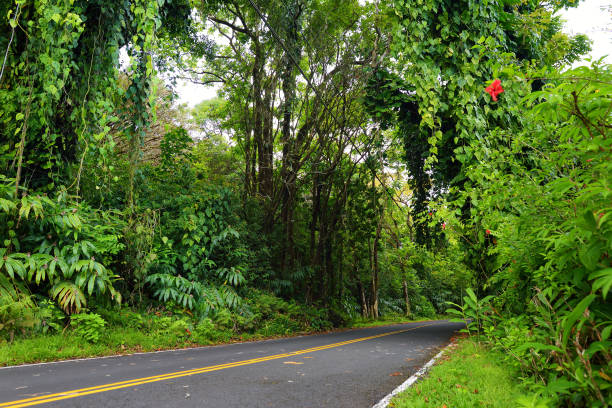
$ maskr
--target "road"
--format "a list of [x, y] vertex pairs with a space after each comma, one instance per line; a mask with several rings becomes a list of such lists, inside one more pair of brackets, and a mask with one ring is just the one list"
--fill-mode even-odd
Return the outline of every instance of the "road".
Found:
[[416, 371], [441, 347], [448, 343], [450, 336], [463, 325], [446, 321], [431, 321], [351, 330], [326, 334], [181, 350], [0, 368], [0, 408], [14, 408], [32, 406], [57, 407], [200, 407], [301, 407], [369, 408]]

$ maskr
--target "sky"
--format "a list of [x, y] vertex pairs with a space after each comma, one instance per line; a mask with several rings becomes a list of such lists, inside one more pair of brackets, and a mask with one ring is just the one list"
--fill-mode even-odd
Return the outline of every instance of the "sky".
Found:
[[[586, 34], [593, 42], [590, 56], [596, 59], [607, 55], [605, 62], [612, 65], [612, 8], [612, 0], [585, 0], [576, 8], [567, 10], [563, 10], [560, 14], [565, 21], [564, 30], [567, 34]], [[602, 7], [608, 7], [607, 11], [602, 10]], [[579, 65], [585, 64], [586, 62], [576, 64]]]
[[[565, 21], [564, 32], [571, 34], [585, 34], [593, 40], [592, 51], [587, 57], [592, 57], [596, 59], [607, 55], [606, 63], [612, 64], [612, 10], [604, 11], [601, 7], [612, 6], [612, 0], [583, 0], [578, 7], [567, 10], [563, 10], [559, 13]], [[214, 98], [218, 88], [204, 86], [182, 81], [177, 84], [176, 90], [179, 96], [178, 103], [184, 103], [191, 107], [204, 100]], [[585, 62], [573, 64], [578, 65], [585, 64]]]

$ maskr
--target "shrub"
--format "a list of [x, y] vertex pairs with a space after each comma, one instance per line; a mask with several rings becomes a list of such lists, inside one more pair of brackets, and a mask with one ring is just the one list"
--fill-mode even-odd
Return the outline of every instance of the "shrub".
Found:
[[172, 337], [178, 339], [182, 339], [190, 336], [191, 332], [190, 327], [191, 325], [189, 321], [185, 319], [181, 319], [175, 321], [171, 323], [166, 332]]
[[38, 318], [38, 330], [45, 334], [54, 331], [60, 331], [66, 319], [65, 313], [50, 300], [43, 300], [39, 305], [37, 316]]
[[123, 324], [122, 316], [120, 311], [112, 308], [100, 308], [95, 308], [95, 313], [99, 314], [109, 325], [118, 326], [122, 326]]
[[288, 302], [271, 294], [265, 292], [253, 290], [251, 296], [248, 300], [248, 304], [255, 313], [259, 313], [264, 321], [278, 313], [286, 313], [291, 310], [295, 311], [295, 308], [292, 308]]
[[288, 316], [284, 315], [278, 315], [270, 320], [265, 322], [261, 328], [257, 332], [257, 333], [267, 337], [270, 336], [285, 335], [296, 332], [300, 331], [300, 326], [298, 322], [291, 320]]
[[143, 327], [144, 323], [144, 319], [142, 315], [138, 313], [130, 311], [129, 311], [124, 314], [122, 314], [124, 325], [127, 327], [139, 329]]
[[256, 329], [257, 325], [261, 319], [261, 315], [253, 312], [248, 308], [242, 308], [239, 313], [234, 313], [235, 321], [235, 326], [237, 331], [244, 332], [251, 332]]
[[9, 340], [12, 341], [16, 329], [23, 329], [32, 327], [36, 321], [35, 315], [36, 307], [26, 288], [19, 284], [15, 284], [7, 279], [9, 278], [0, 272], [0, 335], [8, 334]]
[[232, 314], [229, 310], [225, 309], [221, 309], [215, 314], [214, 319], [215, 324], [220, 330], [229, 329], [234, 329], [234, 320]]
[[208, 343], [215, 335], [215, 330], [216, 332], [215, 326], [213, 322], [210, 318], [204, 318], [194, 327], [193, 334], [193, 340], [199, 343]]
[[172, 317], [166, 316], [156, 316], [151, 319], [150, 324], [150, 330], [153, 331], [163, 332], [167, 332], [173, 321]]
[[215, 326], [215, 325], [211, 318], [204, 318], [196, 326], [193, 331], [193, 341], [200, 343], [207, 344], [211, 342], [222, 341], [229, 341], [232, 336], [232, 332], [219, 330]]
[[[306, 318], [305, 327], [303, 328], [309, 328], [316, 331], [321, 331], [331, 329], [334, 325], [328, 318], [328, 312], [325, 310], [312, 307], [304, 307], [302, 310], [302, 318]], [[344, 318], [339, 312], [334, 312], [335, 308], [331, 307], [329, 315], [336, 317], [336, 321], [340, 326], [344, 322]]]
[[97, 343], [99, 340], [106, 323], [100, 315], [93, 313], [89, 314], [80, 314], [71, 316], [71, 326], [73, 326], [75, 334], [79, 337], [91, 343]]
[[424, 296], [420, 296], [413, 304], [413, 312], [414, 316], [418, 317], [427, 318], [431, 318], [436, 316], [436, 311], [434, 307], [430, 301]]

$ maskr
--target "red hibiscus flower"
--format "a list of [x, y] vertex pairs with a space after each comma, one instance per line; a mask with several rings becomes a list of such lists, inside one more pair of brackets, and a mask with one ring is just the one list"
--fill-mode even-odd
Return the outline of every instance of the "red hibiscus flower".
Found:
[[489, 229], [486, 229], [486, 233], [488, 236], [491, 232]]
[[494, 101], [498, 101], [497, 96], [502, 93], [504, 92], [504, 90], [501, 85], [501, 81], [499, 79], [495, 79], [492, 83], [492, 84], [485, 88], [485, 92], [489, 93]]

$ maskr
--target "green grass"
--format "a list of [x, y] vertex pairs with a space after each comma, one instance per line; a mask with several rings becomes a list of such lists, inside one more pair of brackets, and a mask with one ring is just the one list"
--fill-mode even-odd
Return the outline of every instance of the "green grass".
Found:
[[[68, 359], [94, 357], [183, 348], [219, 344], [238, 341], [247, 341], [307, 334], [307, 331], [281, 331], [277, 333], [266, 326], [262, 326], [254, 333], [247, 333], [237, 334], [227, 329], [213, 330], [208, 337], [188, 335], [184, 332], [172, 333], [162, 329], [157, 329], [148, 324], [141, 328], [124, 327], [117, 325], [109, 324], [104, 330], [98, 342], [94, 344], [78, 337], [69, 326], [63, 333], [47, 334], [33, 334], [23, 337], [16, 337], [12, 344], [0, 339], [0, 366], [7, 366], [31, 363], [55, 361]], [[400, 316], [391, 316], [377, 320], [358, 320], [349, 325], [350, 328], [369, 327], [414, 321]]]
[[436, 317], [428, 317], [418, 318], [411, 319], [405, 316], [399, 315], [388, 315], [375, 320], [371, 319], [367, 319], [359, 318], [353, 321], [349, 326], [350, 328], [354, 328], [371, 327], [405, 323], [425, 321], [432, 320], [439, 320], [448, 319], [449, 317], [444, 315], [440, 315]]
[[522, 396], [524, 391], [517, 379], [518, 373], [503, 362], [503, 355], [490, 350], [470, 339], [460, 340], [457, 347], [443, 357], [431, 370], [427, 377], [393, 399], [390, 407], [399, 408], [455, 408], [496, 407], [505, 408], [518, 406], [517, 399]]
[[71, 331], [63, 334], [37, 335], [32, 337], [15, 339], [13, 343], [6, 343], [0, 344], [0, 366], [14, 365], [28, 363], [52, 361], [65, 359], [112, 355], [134, 352], [186, 347], [194, 344], [172, 336], [147, 333], [138, 329], [126, 328], [109, 328], [97, 344], [90, 343], [76, 336]]
[[96, 344], [91, 343], [77, 336], [72, 330], [68, 329], [65, 333], [45, 334], [38, 334], [23, 338], [17, 338], [11, 343], [0, 341], [0, 366], [7, 366], [31, 363], [55, 361], [68, 359], [94, 357], [184, 348], [226, 343], [238, 341], [249, 341], [269, 338], [275, 336], [265, 336], [259, 333], [249, 333], [235, 334], [228, 330], [222, 331], [215, 331], [214, 337], [206, 338], [172, 334], [164, 331], [149, 331], [145, 329], [140, 329], [111, 326], [104, 329], [104, 333]]

